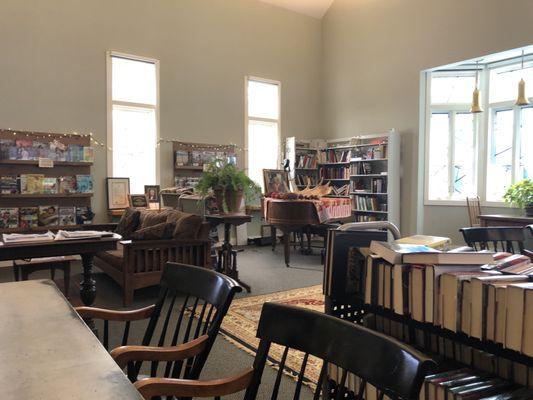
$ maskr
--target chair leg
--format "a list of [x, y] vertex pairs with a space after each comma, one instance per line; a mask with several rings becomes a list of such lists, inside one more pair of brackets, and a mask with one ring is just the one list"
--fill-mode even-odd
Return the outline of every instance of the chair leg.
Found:
[[20, 267], [13, 263], [13, 267], [14, 277], [15, 281], [19, 281], [20, 279]]
[[50, 272], [52, 282], [54, 279], [55, 281], [55, 269], [57, 269], [53, 266], [50, 267]]
[[30, 272], [29, 269], [28, 269], [23, 266], [20, 267], [21, 275], [21, 280], [24, 281], [28, 280]]
[[65, 296], [68, 300], [69, 296], [70, 276], [70, 262], [67, 262], [63, 269], [64, 287]]

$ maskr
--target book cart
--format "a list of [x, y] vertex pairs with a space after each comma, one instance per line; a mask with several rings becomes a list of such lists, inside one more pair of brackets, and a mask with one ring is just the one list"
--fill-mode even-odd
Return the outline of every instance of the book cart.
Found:
[[[415, 348], [436, 360], [438, 364], [455, 368], [474, 367], [475, 351], [482, 355], [477, 359], [494, 365], [494, 375], [521, 386], [533, 387], [533, 358], [517, 351], [506, 349], [500, 344], [471, 337], [461, 332], [453, 332], [433, 324], [414, 320], [409, 316], [396, 314], [392, 309], [366, 304], [364, 300], [364, 275], [367, 252], [365, 248], [369, 247], [372, 240], [387, 241], [390, 234], [396, 239], [400, 236], [396, 228], [387, 222], [372, 222], [347, 224], [337, 230], [349, 232], [350, 236], [345, 238], [341, 236], [335, 240], [343, 247], [344, 253], [339, 253], [334, 263], [329, 256], [325, 261], [323, 288], [325, 297], [325, 310], [326, 314], [352, 322], [393, 337]], [[337, 398], [339, 387], [334, 376], [330, 371], [327, 382], [327, 392], [330, 398]], [[343, 399], [359, 400], [358, 395], [352, 387], [342, 387]], [[328, 253], [330, 253], [331, 240], [331, 230], [328, 236]], [[498, 364], [505, 365], [505, 372]], [[465, 358], [465, 353], [470, 355]]]
[[[76, 192], [64, 193], [54, 190], [54, 193], [22, 193], [20, 186], [20, 175], [42, 175], [46, 178], [57, 178], [69, 176], [82, 176], [87, 177], [91, 175], [92, 157], [91, 139], [89, 135], [54, 134], [46, 133], [5, 130], [0, 130], [0, 145], [2, 149], [0, 157], [0, 177], [3, 179], [8, 177], [15, 178], [18, 186], [17, 193], [10, 193], [4, 188], [0, 194], [0, 209], [17, 208], [27, 208], [43, 206], [69, 207], [78, 207], [86, 209], [91, 207], [92, 189], [92, 177], [83, 193]], [[62, 154], [60, 162], [49, 154], [42, 154], [36, 149], [34, 153], [19, 155], [9, 154], [9, 148], [25, 142], [36, 144], [50, 152], [49, 147], [52, 142], [58, 143], [65, 146], [65, 153], [71, 144], [76, 148], [89, 149], [91, 154], [90, 161], [85, 161], [83, 154], [78, 154], [75, 161], [67, 154]], [[78, 229], [85, 225], [76, 222], [66, 225], [57, 224], [46, 226], [37, 226], [29, 228], [16, 227], [0, 229], [0, 233], [12, 233], [32, 231], [36, 232], [61, 229]]]

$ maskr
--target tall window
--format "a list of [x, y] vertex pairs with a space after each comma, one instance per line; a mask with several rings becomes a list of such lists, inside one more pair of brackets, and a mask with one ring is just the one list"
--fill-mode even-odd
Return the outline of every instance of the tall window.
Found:
[[111, 146], [108, 159], [108, 168], [110, 176], [130, 178], [130, 192], [135, 193], [144, 193], [144, 185], [157, 184], [157, 176], [156, 147], [158, 138], [158, 120], [159, 116], [158, 91], [158, 61], [139, 57], [109, 52], [108, 57], [108, 87], [109, 107], [108, 142]]
[[474, 156], [477, 144], [475, 120], [469, 112], [470, 105], [471, 91], [475, 83], [475, 75], [471, 73], [446, 73], [434, 74], [430, 82], [430, 100], [427, 185], [428, 189], [428, 200], [451, 200], [462, 199], [476, 192], [476, 160]]
[[247, 157], [247, 168], [248, 176], [257, 183], [263, 186], [263, 169], [276, 169], [279, 165], [280, 139], [280, 83], [275, 81], [249, 77], [246, 81], [246, 135]]
[[[505, 61], [494, 61], [475, 67], [471, 64], [464, 64], [452, 69], [427, 73], [426, 136], [425, 201], [430, 204], [461, 204], [467, 196], [478, 195], [485, 204], [496, 205], [500, 204], [508, 186], [520, 180], [533, 177], [533, 106], [521, 107], [515, 105], [519, 79], [524, 78], [530, 95], [533, 84], [533, 57], [529, 56], [522, 69], [520, 58], [501, 57]], [[479, 114], [469, 113], [477, 68], [479, 76], [480, 101], [485, 111]]]

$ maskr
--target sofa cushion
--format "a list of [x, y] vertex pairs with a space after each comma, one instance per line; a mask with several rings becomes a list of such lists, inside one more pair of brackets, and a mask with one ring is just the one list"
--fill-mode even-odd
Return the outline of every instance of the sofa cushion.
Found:
[[175, 229], [173, 235], [175, 239], [185, 240], [196, 239], [198, 236], [199, 231], [203, 222], [202, 217], [193, 214], [181, 213], [182, 214], [176, 223]]
[[142, 229], [162, 223], [167, 221], [167, 217], [166, 212], [151, 211], [147, 210], [143, 210], [140, 214], [140, 221], [138, 229]]
[[163, 222], [158, 224], [139, 229], [132, 234], [131, 238], [135, 240], [153, 240], [172, 239], [176, 224], [173, 222]]
[[123, 266], [122, 267], [123, 257], [123, 246], [118, 246], [117, 250], [106, 251], [97, 253], [95, 257], [100, 259], [111, 266], [118, 270], [122, 270]]
[[115, 233], [119, 234], [125, 239], [130, 239], [132, 233], [136, 230], [139, 225], [141, 212], [132, 208], [127, 208], [121, 218], [115, 230]]

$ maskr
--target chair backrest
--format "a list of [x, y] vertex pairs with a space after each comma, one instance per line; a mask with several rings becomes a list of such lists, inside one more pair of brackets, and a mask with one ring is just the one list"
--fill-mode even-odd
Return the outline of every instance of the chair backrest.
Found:
[[478, 196], [474, 197], [467, 197], [466, 200], [467, 204], [470, 226], [473, 227], [479, 227], [480, 225], [480, 221], [479, 217], [481, 213], [480, 200]]
[[[227, 312], [235, 294], [243, 290], [236, 281], [223, 274], [208, 269], [185, 264], [181, 264], [168, 262], [162, 276], [160, 293], [156, 305], [156, 309], [149, 322], [142, 343], [143, 345], [162, 346], [173, 346], [193, 340], [202, 335], [208, 335], [209, 339], [203, 352], [197, 356], [184, 362], [165, 362], [164, 371], [158, 371], [159, 365], [156, 361], [151, 363], [150, 376], [197, 379], [218, 333], [223, 319]], [[137, 363], [135, 368], [137, 374], [141, 363]]]
[[522, 227], [471, 227], [469, 228], [461, 228], [460, 231], [462, 233], [465, 243], [477, 251], [482, 250], [500, 251], [514, 253], [522, 253], [524, 249], [524, 239], [525, 241], [524, 230]]
[[[324, 391], [328, 365], [334, 365], [344, 370], [339, 381], [339, 387], [345, 387], [348, 373], [356, 374], [362, 381], [359, 399], [363, 399], [365, 384], [370, 384], [379, 390], [379, 399], [386, 395], [394, 399], [417, 399], [420, 388], [424, 378], [436, 364], [427, 357], [396, 340], [358, 325], [321, 313], [301, 308], [266, 302], [263, 307], [257, 333], [260, 343], [254, 363], [254, 372], [249, 386], [245, 394], [245, 400], [254, 400], [257, 395], [268, 353], [272, 344], [277, 344], [285, 347], [278, 374], [273, 389], [272, 400], [276, 400], [280, 385], [282, 372], [288, 349], [294, 349], [304, 353], [303, 359], [296, 386], [294, 398], [299, 398], [305, 369], [309, 356], [314, 356], [324, 361], [313, 399], [317, 400]], [[339, 389], [334, 397], [338, 400], [343, 399], [345, 394]], [[330, 393], [325, 393], [326, 398]]]

